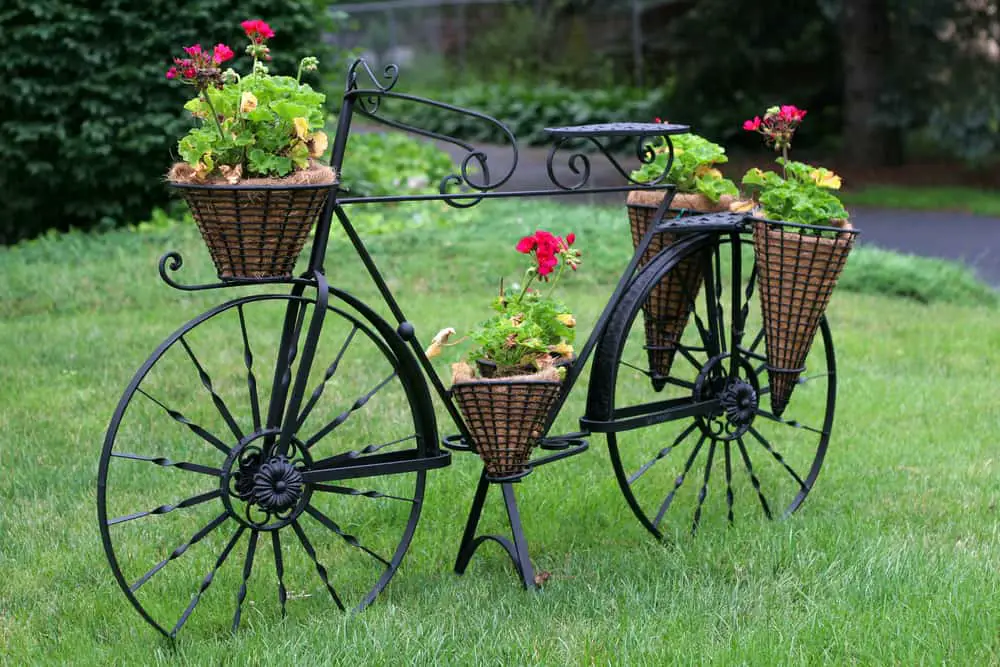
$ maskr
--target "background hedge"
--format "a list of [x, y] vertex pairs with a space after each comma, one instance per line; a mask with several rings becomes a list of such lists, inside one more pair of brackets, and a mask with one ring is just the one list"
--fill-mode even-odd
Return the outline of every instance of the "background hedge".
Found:
[[[239, 22], [248, 18], [266, 19], [277, 32], [272, 44], [274, 72], [291, 75], [300, 56], [313, 54], [329, 62], [331, 52], [321, 35], [331, 27], [325, 0], [286, 0], [280, 4], [263, 0], [189, 0], [181, 4], [171, 0], [104, 0], [98, 9], [86, 9], [74, 0], [5, 0], [0, 8], [5, 47], [0, 64], [0, 110], [0, 200], [5, 208], [0, 216], [0, 243], [11, 243], [49, 229], [90, 228], [144, 219], [153, 206], [163, 204], [170, 194], [162, 183], [178, 138], [190, 122], [181, 109], [192, 90], [165, 79], [165, 71], [184, 44], [227, 42], [240, 56], [233, 67], [244, 73], [250, 60], [242, 52], [245, 42]], [[326, 75], [340, 75], [326, 65]]]

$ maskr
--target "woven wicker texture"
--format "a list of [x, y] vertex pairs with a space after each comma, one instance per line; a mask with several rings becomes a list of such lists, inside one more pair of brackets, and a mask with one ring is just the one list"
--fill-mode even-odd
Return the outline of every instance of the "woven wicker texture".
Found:
[[[686, 326], [702, 283], [699, 256], [692, 256], [683, 260], [669, 272], [651, 291], [643, 307], [646, 347], [650, 370], [654, 377], [666, 378], [669, 374], [678, 344]], [[656, 211], [656, 206], [629, 204], [628, 209], [633, 245], [636, 249], [648, 230]], [[665, 247], [674, 242], [675, 234], [661, 233], [653, 237], [649, 246], [640, 260], [640, 266], [646, 264]]]
[[525, 472], [531, 451], [543, 434], [544, 424], [560, 392], [561, 385], [559, 381], [525, 379], [457, 382], [452, 387], [453, 394], [463, 414], [473, 440], [473, 445], [483, 461], [488, 474], [493, 477], [507, 477]]
[[831, 232], [826, 236], [803, 235], [793, 228], [778, 227], [756, 222], [753, 232], [767, 356], [771, 406], [774, 414], [780, 416], [786, 408], [805, 363], [822, 316], [854, 242], [854, 233]]
[[220, 278], [256, 278], [289, 277], [313, 225], [321, 213], [330, 192], [330, 185], [290, 189], [241, 189], [220, 187], [208, 188], [179, 188], [191, 211], [207, 246]]

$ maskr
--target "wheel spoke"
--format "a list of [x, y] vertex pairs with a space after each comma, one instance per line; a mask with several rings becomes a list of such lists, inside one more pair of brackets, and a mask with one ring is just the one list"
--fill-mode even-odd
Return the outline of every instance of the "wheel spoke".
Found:
[[744, 464], [750, 478], [751, 483], [757, 494], [764, 513], [768, 519], [772, 519], [773, 517], [767, 501], [762, 491], [761, 485], [760, 481], [754, 472], [751, 461], [742, 438], [738, 438], [737, 441]]
[[755, 353], [760, 344], [764, 340], [765, 334], [765, 329], [761, 328], [748, 350], [751, 353]]
[[697, 422], [693, 421], [674, 441], [671, 445], [660, 450], [653, 459], [642, 465], [633, 475], [628, 478], [629, 487], [654, 465], [658, 461], [664, 458], [688, 436], [697, 426]]
[[319, 385], [313, 392], [305, 407], [302, 411], [297, 421], [297, 429], [300, 429], [322, 395], [329, 380], [334, 376], [347, 349], [350, 345], [359, 329], [356, 324], [350, 332], [337, 354], [334, 360], [326, 370], [322, 379]]
[[[284, 327], [279, 348], [279, 357], [276, 361], [274, 380], [268, 411], [268, 426], [275, 426], [279, 424], [285, 408], [285, 403], [292, 378], [292, 368], [298, 353], [298, 346], [306, 310], [305, 304], [290, 303], [288, 307], [290, 312], [286, 312]], [[291, 308], [294, 308], [294, 320], [289, 331], [289, 320], [292, 315]], [[287, 345], [284, 359], [280, 358], [280, 351]], [[268, 438], [269, 445], [273, 438]]]
[[186, 426], [195, 434], [227, 455], [230, 453], [231, 449], [218, 438], [199, 425], [186, 418], [183, 414], [168, 407], [145, 391], [141, 388], [137, 388], [137, 391], [160, 407], [173, 419], [177, 422]]
[[191, 360], [197, 371], [202, 384], [209, 393], [215, 406], [235, 437], [237, 441], [242, 440], [244, 435], [232, 415], [221, 396], [215, 391], [212, 380], [193, 352], [185, 338], [181, 336], [179, 341]]
[[177, 509], [188, 508], [211, 500], [221, 496], [221, 489], [216, 489], [211, 491], [185, 499], [175, 504], [167, 504], [161, 505], [151, 510], [139, 512], [114, 518], [107, 521], [107, 525], [110, 526], [152, 515], [160, 515], [168, 513]]
[[182, 555], [192, 546], [197, 543], [209, 534], [228, 519], [228, 513], [224, 512], [209, 523], [193, 535], [190, 539], [173, 550], [167, 557], [152, 568], [130, 586], [129, 590], [134, 593], [153, 576], [169, 563]]
[[308, 449], [335, 429], [348, 419], [352, 413], [358, 410], [368, 403], [369, 400], [392, 380], [398, 375], [394, 370], [387, 377], [368, 392], [356, 399], [352, 406], [343, 412], [321, 429], [305, 443], [305, 447]]
[[313, 491], [327, 492], [340, 495], [359, 496], [374, 499], [384, 498], [402, 501], [412, 503], [416, 502], [415, 498], [410, 498], [383, 493], [373, 490], [360, 490], [349, 487], [319, 483], [312, 485]]
[[[796, 420], [790, 420], [779, 417], [770, 412], [762, 410], [758, 410], [758, 415], [775, 422], [789, 426], [793, 428], [806, 430], [823, 436], [827, 435], [827, 433], [819, 429], [803, 424]], [[762, 395], [767, 392], [762, 389], [760, 393]]]
[[681, 353], [682, 357], [686, 359], [692, 365], [694, 369], [700, 372], [704, 365], [704, 363], [697, 360], [695, 356], [691, 354], [691, 348], [679, 344], [676, 345], [676, 350]]
[[343, 539], [348, 544], [365, 552], [386, 566], [391, 568], [391, 563], [367, 547], [361, 544], [355, 536], [345, 533], [340, 526], [312, 505], [307, 505], [305, 511], [311, 516], [323, 525]]
[[329, 581], [327, 570], [318, 560], [315, 550], [297, 520], [293, 521], [291, 525], [295, 533], [306, 552], [314, 564], [320, 578], [327, 589], [338, 608], [343, 611], [345, 607]]
[[706, 306], [713, 346], [713, 356], [726, 352], [727, 347], [725, 332], [724, 315], [721, 302], [722, 291], [721, 274], [721, 268], [719, 260], [718, 246], [713, 246], [712, 253], [704, 253], [702, 260], [702, 267], [705, 283], [705, 296]]
[[[747, 286], [744, 293], [744, 301], [742, 307], [739, 311], [739, 321], [737, 329], [739, 335], [737, 336], [735, 345], [741, 345], [746, 324], [750, 311], [750, 303], [756, 283], [757, 273], [757, 267], [754, 261], [749, 277]], [[740, 277], [734, 271], [733, 278], [734, 295], [739, 288], [738, 281]], [[763, 328], [750, 349], [751, 353], [759, 343], [763, 333]], [[734, 256], [740, 252], [739, 244], [734, 243]]]
[[152, 457], [140, 455], [132, 453], [112, 453], [111, 457], [140, 461], [149, 462], [162, 467], [174, 467], [181, 470], [203, 474], [216, 477], [220, 477], [223, 474], [221, 469], [206, 466], [189, 462], [176, 462], [164, 457]]
[[731, 447], [729, 442], [725, 442], [724, 445], [725, 467], [726, 487], [727, 517], [729, 523], [732, 524], [734, 520], [733, 506], [734, 502], [734, 497], [732, 485]]
[[286, 612], [287, 590], [284, 581], [284, 569], [281, 545], [280, 542], [280, 531], [271, 531], [272, 541], [272, 545], [275, 562], [276, 575], [278, 583], [278, 595], [282, 617], [286, 617]]
[[232, 629], [233, 634], [237, 631], [241, 617], [242, 610], [242, 606], [247, 594], [247, 585], [252, 571], [257, 542], [259, 531], [253, 530], [248, 541], [247, 553], [244, 565], [241, 584], [237, 596], [237, 602], [233, 620]]
[[258, 432], [261, 428], [261, 420], [260, 403], [257, 386], [257, 381], [253, 369], [254, 358], [251, 349], [248, 336], [243, 305], [241, 304], [237, 306], [237, 310], [240, 322], [241, 332], [244, 349], [244, 361], [247, 372], [247, 381], [254, 428]]
[[798, 474], [793, 470], [780, 453], [775, 450], [770, 444], [756, 429], [751, 426], [749, 431], [758, 441], [772, 456], [778, 463], [782, 465], [785, 469], [799, 485], [802, 490], [808, 490], [808, 487]]
[[654, 521], [654, 526], [658, 529], [661, 522], [665, 514], [669, 508], [677, 492], [683, 483], [707, 437], [703, 434], [687, 459], [683, 472], [676, 478], [672, 489], [661, 505]]
[[704, 472], [703, 484], [698, 495], [698, 501], [694, 516], [691, 530], [692, 534], [696, 533], [700, 520], [704, 503], [707, 496], [708, 488], [716, 446], [714, 439], [710, 445]]
[[211, 585], [215, 575], [224, 563], [246, 529], [242, 524], [236, 531], [226, 546], [217, 559], [213, 568], [204, 578], [198, 590], [170, 633], [170, 637], [175, 637], [188, 619], [204, 593]]
[[323, 459], [314, 461], [311, 467], [314, 469], [320, 469], [327, 468], [334, 464], [359, 458], [362, 456], [372, 454], [380, 450], [390, 446], [411, 440], [416, 440], [416, 434], [408, 436], [377, 445], [368, 445], [360, 450], [352, 450]]

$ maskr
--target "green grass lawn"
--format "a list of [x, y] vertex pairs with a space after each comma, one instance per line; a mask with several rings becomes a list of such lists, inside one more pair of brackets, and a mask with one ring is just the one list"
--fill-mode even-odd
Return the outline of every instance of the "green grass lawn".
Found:
[[1000, 217], [1000, 191], [966, 187], [906, 187], [887, 185], [870, 185], [857, 190], [847, 190], [841, 193], [844, 203], [849, 206], [853, 205], [903, 209], [960, 211], [985, 216]]
[[[481, 464], [472, 454], [455, 454], [452, 467], [429, 472], [423, 514], [407, 558], [381, 597], [361, 615], [337, 611], [309, 560], [287, 540], [288, 618], [280, 618], [270, 539], [262, 541], [237, 635], [229, 635], [247, 540], [234, 551], [175, 644], [165, 640], [133, 610], [113, 579], [102, 549], [96, 516], [96, 474], [105, 430], [124, 386], [157, 344], [186, 320], [239, 291], [179, 294], [156, 277], [156, 260], [164, 250], [179, 249], [187, 261], [181, 273], [193, 282], [212, 279], [209, 257], [190, 227], [95, 237], [76, 235], [0, 252], [0, 425], [3, 432], [0, 537], [0, 661], [11, 664], [624, 664], [995, 664], [1000, 662], [1000, 420], [996, 379], [1000, 370], [1000, 313], [992, 296], [962, 305], [839, 291], [829, 310], [839, 373], [836, 421], [827, 458], [814, 490], [799, 512], [783, 522], [761, 519], [748, 484], [737, 489], [738, 522], [728, 527], [722, 487], [713, 485], [700, 531], [692, 538], [683, 522], [670, 528], [671, 544], [658, 543], [635, 521], [615, 483], [604, 439], [594, 435], [589, 453], [535, 471], [516, 489], [535, 567], [552, 574], [541, 592], [521, 591], [505, 554], [495, 545], [485, 545], [462, 578], [450, 572]], [[451, 229], [417, 229], [371, 238], [371, 249], [425, 343], [441, 327], [467, 328], [483, 318], [500, 275], [514, 280], [524, 265], [512, 248], [518, 237], [537, 228], [576, 233], [586, 263], [561, 292], [585, 329], [595, 320], [630, 252], [623, 211], [487, 201]], [[113, 481], [115, 512], [148, 510], [198, 492], [188, 473], [137, 463]], [[212, 513], [203, 507], [151, 517], [131, 534], [130, 571], [141, 574], [202, 526]], [[231, 530], [194, 546], [141, 591], [177, 618], [209, 571], [187, 566], [223, 549]], [[225, 396], [241, 391], [245, 368], [239, 329], [231, 319], [189, 341]], [[130, 411], [127, 436], [154, 452], [222, 465], [213, 452], [196, 452], [185, 429], [148, 404]], [[219, 419], [197, 374], [176, 348], [154, 387], [192, 419]], [[332, 581], [347, 590], [371, 574], [370, 563], [333, 534], [309, 533]], [[391, 548], [398, 521], [375, 499], [355, 499], [340, 522], [378, 550]], [[325, 263], [332, 283], [367, 298], [375, 295], [347, 244], [338, 235]], [[367, 419], [363, 408], [345, 424], [360, 441], [408, 429], [407, 413], [398, 400]], [[371, 344], [352, 354], [349, 378], [374, 377], [382, 361]], [[261, 309], [252, 320], [262, 350], [280, 328], [280, 309]], [[557, 426], [572, 429], [583, 408], [583, 387], [570, 400]], [[351, 398], [331, 386], [318, 409], [335, 416]], [[332, 327], [318, 354], [325, 368], [345, 333]], [[495, 490], [483, 528], [502, 528]], [[369, 487], [406, 493], [405, 482], [369, 480]], [[451, 348], [437, 364], [443, 375], [465, 348]], [[788, 429], [789, 459], [801, 438]], [[440, 409], [439, 430], [453, 432]]]

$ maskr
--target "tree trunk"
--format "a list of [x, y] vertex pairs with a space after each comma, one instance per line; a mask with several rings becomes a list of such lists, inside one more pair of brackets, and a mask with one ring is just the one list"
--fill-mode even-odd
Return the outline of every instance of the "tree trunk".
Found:
[[902, 158], [899, 129], [880, 127], [873, 122], [878, 111], [879, 98], [885, 89], [887, 68], [891, 50], [891, 40], [887, 0], [842, 0], [840, 23], [842, 54], [844, 73], [844, 91], [843, 108], [844, 116], [842, 153], [845, 159], [856, 165], [882, 165], [899, 162]]

